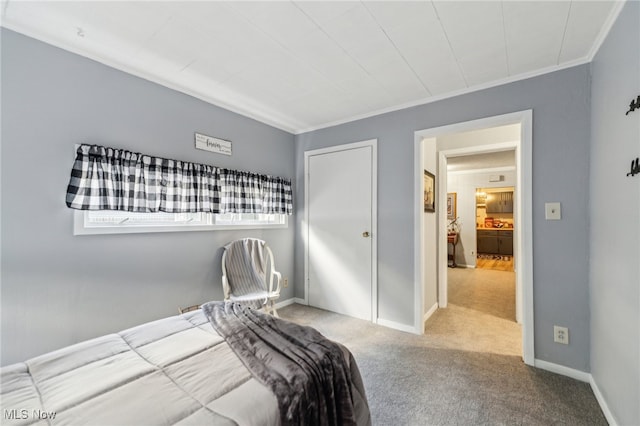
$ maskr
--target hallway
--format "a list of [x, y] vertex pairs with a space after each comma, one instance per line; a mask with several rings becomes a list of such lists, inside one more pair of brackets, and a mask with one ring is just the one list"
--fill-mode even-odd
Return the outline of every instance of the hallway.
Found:
[[521, 326], [515, 322], [515, 273], [482, 269], [464, 268], [449, 268], [448, 273], [449, 303], [447, 309], [439, 309], [429, 320], [424, 335], [435, 338], [449, 348], [454, 349], [508, 355], [522, 356], [522, 339]]

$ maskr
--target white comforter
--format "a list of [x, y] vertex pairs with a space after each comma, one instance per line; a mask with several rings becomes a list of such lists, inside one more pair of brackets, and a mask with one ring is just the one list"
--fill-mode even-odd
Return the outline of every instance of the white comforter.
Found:
[[69, 424], [124, 425], [276, 425], [280, 423], [277, 402], [270, 390], [255, 380], [225, 342], [214, 330], [200, 310], [186, 314], [164, 319], [87, 341], [16, 364], [2, 368], [1, 423], [8, 425], [65, 425]]

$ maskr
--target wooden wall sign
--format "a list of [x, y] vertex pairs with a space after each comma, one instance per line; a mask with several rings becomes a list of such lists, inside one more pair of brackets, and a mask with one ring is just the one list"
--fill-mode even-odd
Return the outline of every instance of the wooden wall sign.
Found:
[[195, 148], [220, 154], [232, 156], [232, 142], [225, 140], [209, 136], [203, 134], [195, 133]]

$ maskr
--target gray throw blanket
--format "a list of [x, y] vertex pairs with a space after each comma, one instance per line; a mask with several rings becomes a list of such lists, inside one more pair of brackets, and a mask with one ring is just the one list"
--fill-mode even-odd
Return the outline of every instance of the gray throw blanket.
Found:
[[202, 305], [203, 311], [216, 331], [223, 337], [253, 375], [266, 386], [272, 390], [277, 397], [282, 425], [356, 425], [351, 388], [350, 370], [341, 348], [312, 328], [291, 323], [231, 302], [210, 302]]

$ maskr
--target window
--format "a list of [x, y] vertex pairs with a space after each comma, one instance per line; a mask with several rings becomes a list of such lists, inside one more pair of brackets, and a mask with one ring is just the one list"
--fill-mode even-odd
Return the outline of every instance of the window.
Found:
[[288, 216], [283, 214], [233, 213], [222, 214], [200, 213], [137, 213], [122, 211], [88, 211], [74, 211], [74, 235], [165, 232], [220, 230], [272, 228], [286, 228], [288, 224]]
[[[293, 213], [293, 199], [290, 179], [273, 176], [221, 168], [213, 166], [149, 156], [125, 150], [92, 145], [83, 144], [76, 147], [76, 155], [66, 195], [66, 205], [74, 210], [74, 235], [128, 233], [192, 231], [269, 228], [285, 228], [289, 225], [287, 216]], [[216, 214], [221, 211], [233, 213]], [[264, 213], [247, 213], [243, 212], [268, 212]]]

